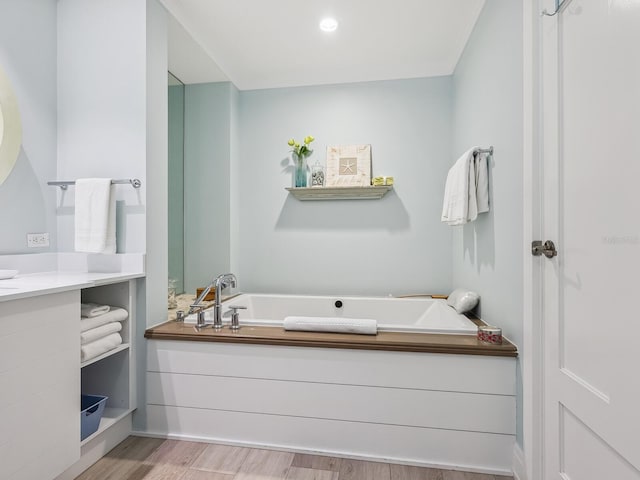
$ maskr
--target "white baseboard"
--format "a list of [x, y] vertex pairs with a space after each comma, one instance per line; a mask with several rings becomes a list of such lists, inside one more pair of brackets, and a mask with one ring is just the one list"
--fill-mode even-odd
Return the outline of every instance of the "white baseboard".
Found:
[[513, 474], [515, 480], [527, 480], [526, 467], [525, 458], [524, 453], [520, 446], [516, 443], [514, 446], [513, 457]]

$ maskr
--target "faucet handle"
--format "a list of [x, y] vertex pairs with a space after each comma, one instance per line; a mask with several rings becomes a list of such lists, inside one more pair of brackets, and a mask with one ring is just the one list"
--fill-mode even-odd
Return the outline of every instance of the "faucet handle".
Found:
[[232, 312], [231, 317], [231, 322], [230, 329], [235, 331], [239, 330], [240, 326], [239, 323], [239, 314], [238, 310], [244, 309], [248, 309], [247, 308], [246, 306], [231, 306], [229, 307]]
[[197, 314], [197, 319], [196, 328], [201, 328], [206, 326], [205, 312], [204, 310], [200, 310]]

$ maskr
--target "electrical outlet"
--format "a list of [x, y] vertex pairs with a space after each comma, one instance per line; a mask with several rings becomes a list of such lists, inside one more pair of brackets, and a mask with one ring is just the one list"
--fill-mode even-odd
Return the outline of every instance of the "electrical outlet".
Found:
[[32, 248], [36, 248], [49, 247], [49, 233], [33, 233], [31, 234], [27, 234], [27, 247]]

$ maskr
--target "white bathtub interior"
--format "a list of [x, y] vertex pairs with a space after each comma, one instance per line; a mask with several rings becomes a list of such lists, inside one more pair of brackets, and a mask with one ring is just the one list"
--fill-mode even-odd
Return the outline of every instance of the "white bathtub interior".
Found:
[[[361, 297], [345, 296], [317, 296], [258, 294], [241, 294], [223, 303], [223, 314], [225, 323], [229, 323], [230, 306], [245, 306], [247, 310], [240, 310], [240, 325], [282, 326], [285, 317], [291, 316], [349, 318], [360, 319], [375, 319], [378, 323], [378, 331], [461, 334], [476, 335], [477, 325], [464, 315], [459, 314], [443, 300], [428, 298]], [[213, 322], [213, 311], [207, 310], [205, 317], [208, 323]], [[186, 318], [185, 323], [196, 323], [195, 315], [191, 315]]]

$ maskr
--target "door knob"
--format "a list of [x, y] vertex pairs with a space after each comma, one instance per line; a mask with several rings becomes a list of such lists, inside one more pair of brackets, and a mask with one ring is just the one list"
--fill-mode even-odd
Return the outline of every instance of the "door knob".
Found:
[[537, 256], [545, 255], [548, 259], [557, 256], [557, 250], [554, 243], [550, 240], [545, 241], [544, 244], [541, 240], [537, 240], [532, 242], [532, 255]]

